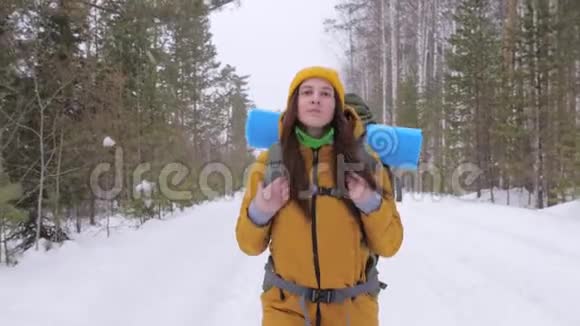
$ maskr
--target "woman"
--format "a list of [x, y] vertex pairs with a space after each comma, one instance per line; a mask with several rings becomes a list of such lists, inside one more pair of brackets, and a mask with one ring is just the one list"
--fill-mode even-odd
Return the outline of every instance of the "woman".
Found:
[[268, 151], [261, 153], [249, 172], [246, 191], [236, 226], [236, 235], [240, 250], [249, 255], [260, 255], [269, 247], [271, 255], [267, 265], [263, 292], [261, 296], [263, 311], [262, 325], [290, 326], [309, 325], [333, 326], [342, 325], [378, 325], [377, 277], [368, 272], [367, 265], [375, 254], [385, 257], [393, 256], [400, 248], [403, 236], [403, 228], [393, 199], [390, 181], [376, 156], [368, 156], [363, 145], [364, 126], [354, 110], [345, 106], [343, 86], [335, 70], [323, 67], [308, 67], [298, 72], [291, 82], [286, 109], [279, 122], [279, 139], [285, 173], [265, 186], [263, 181], [267, 175]]

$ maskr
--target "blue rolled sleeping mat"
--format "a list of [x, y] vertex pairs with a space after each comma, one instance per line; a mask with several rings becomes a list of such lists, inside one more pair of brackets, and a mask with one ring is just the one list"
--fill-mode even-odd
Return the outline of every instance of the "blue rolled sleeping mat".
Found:
[[[365, 141], [379, 156], [384, 163], [395, 169], [416, 171], [418, 167], [422, 143], [422, 134], [421, 129], [392, 126], [381, 124], [370, 124], [366, 126], [367, 133]], [[278, 126], [280, 117], [282, 113], [274, 111], [257, 108], [252, 108], [248, 113], [246, 124], [246, 139], [249, 146], [256, 149], [267, 149], [274, 143], [278, 141]]]

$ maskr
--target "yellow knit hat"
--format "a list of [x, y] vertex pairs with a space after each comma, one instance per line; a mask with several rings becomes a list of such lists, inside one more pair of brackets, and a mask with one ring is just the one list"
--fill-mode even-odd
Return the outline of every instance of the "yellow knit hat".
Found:
[[335, 91], [338, 95], [342, 105], [342, 108], [344, 108], [345, 100], [345, 94], [344, 87], [336, 70], [330, 68], [319, 66], [311, 66], [313, 67], [308, 67], [301, 70], [297, 73], [291, 83], [287, 100], [289, 102], [292, 95], [296, 88], [305, 80], [311, 78], [322, 78], [328, 81], [333, 87]]

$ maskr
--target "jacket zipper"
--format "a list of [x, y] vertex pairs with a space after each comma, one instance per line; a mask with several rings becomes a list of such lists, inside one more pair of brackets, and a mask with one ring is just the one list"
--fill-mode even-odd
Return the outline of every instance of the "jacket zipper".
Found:
[[[318, 252], [317, 231], [316, 224], [317, 226], [316, 209], [316, 203], [318, 187], [318, 149], [313, 149], [313, 184], [316, 191], [313, 195], [311, 201], [311, 216], [312, 220], [311, 229], [313, 248], [313, 253], [315, 272], [318, 287], [319, 291], [321, 287], [319, 258]], [[316, 312], [316, 321], [315, 326], [321, 326], [321, 315], [320, 304], [318, 301]]]
[[[315, 273], [317, 281], [318, 286], [319, 290], [321, 285], [320, 274], [320, 269], [318, 251], [317, 235], [317, 231], [316, 224], [317, 226], [316, 211], [316, 205], [317, 193], [315, 192], [312, 197], [311, 201], [311, 205], [310, 209], [312, 221], [311, 226], [312, 241], [313, 247], [313, 253]], [[316, 190], [318, 187], [318, 180], [317, 182], [318, 172], [318, 149], [313, 149], [313, 183]]]

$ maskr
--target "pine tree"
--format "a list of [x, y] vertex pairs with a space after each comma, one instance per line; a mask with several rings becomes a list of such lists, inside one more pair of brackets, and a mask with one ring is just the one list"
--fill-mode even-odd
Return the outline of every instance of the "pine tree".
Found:
[[496, 114], [496, 122], [494, 132], [494, 154], [497, 159], [498, 171], [498, 183], [501, 189], [507, 189], [507, 199], [506, 204], [510, 205], [510, 189], [514, 187], [530, 188], [529, 173], [532, 169], [529, 156], [530, 150], [529, 134], [526, 129], [524, 76], [521, 69], [522, 63], [522, 52], [520, 27], [520, 18], [517, 10], [519, 0], [509, 0], [506, 6], [505, 20], [502, 37], [502, 58], [499, 75], [500, 81], [497, 95], [498, 110]]
[[454, 16], [457, 26], [457, 30], [450, 40], [452, 51], [446, 56], [450, 72], [446, 81], [446, 116], [449, 120], [450, 136], [446, 145], [459, 152], [452, 155], [453, 160], [459, 157], [460, 161], [447, 161], [452, 162], [467, 161], [473, 163], [483, 171], [483, 176], [477, 179], [476, 190], [479, 198], [482, 189], [487, 188], [493, 189], [495, 182], [495, 175], [492, 153], [492, 134], [494, 110], [494, 102], [497, 79], [499, 48], [497, 34], [489, 16], [489, 1], [483, 0], [465, 0], [460, 3]]
[[529, 0], [524, 1], [524, 12], [522, 20], [522, 33], [523, 49], [522, 68], [525, 82], [527, 115], [531, 141], [533, 169], [533, 180], [536, 208], [544, 208], [553, 181], [550, 175], [551, 161], [555, 156], [553, 152], [555, 147], [554, 138], [553, 114], [550, 109], [551, 78], [554, 67], [554, 50], [552, 17], [548, 3]]
[[[228, 166], [231, 170], [234, 178], [233, 183], [234, 190], [239, 189], [243, 186], [243, 175], [245, 168], [253, 159], [247, 149], [245, 133], [245, 124], [247, 117], [247, 110], [252, 104], [247, 94], [248, 76], [241, 76], [234, 72], [236, 70], [231, 70], [228, 80], [230, 88], [226, 106], [228, 110], [226, 119], [227, 123], [226, 130], [227, 135], [225, 148], [227, 152], [223, 154]], [[231, 69], [228, 64], [223, 70]]]
[[557, 2], [552, 12], [554, 22], [553, 24], [555, 33], [554, 40], [555, 44], [554, 55], [555, 71], [552, 77], [554, 94], [552, 98], [554, 103], [550, 106], [555, 108], [555, 126], [556, 130], [555, 143], [555, 149], [553, 181], [549, 188], [548, 205], [552, 205], [573, 198], [574, 188], [580, 184], [577, 175], [578, 168], [574, 166], [576, 162], [575, 154], [577, 143], [576, 138], [580, 128], [576, 121], [577, 96], [580, 85], [580, 2], [566, 0]]

